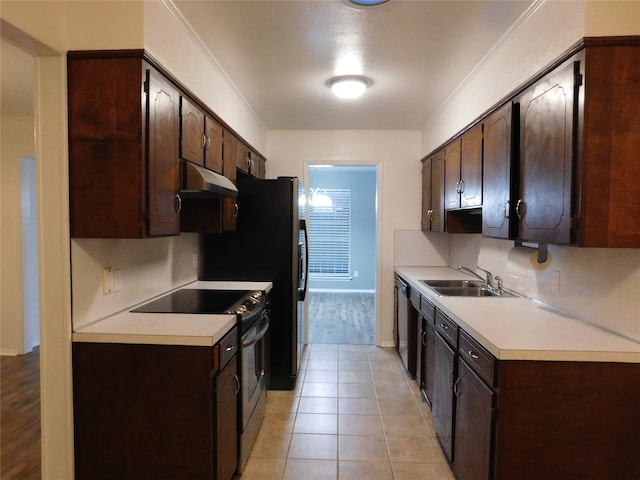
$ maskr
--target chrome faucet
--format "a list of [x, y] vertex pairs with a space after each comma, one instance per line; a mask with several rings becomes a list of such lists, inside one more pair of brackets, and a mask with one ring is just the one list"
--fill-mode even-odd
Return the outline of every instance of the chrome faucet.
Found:
[[481, 271], [485, 273], [486, 279], [483, 278], [473, 270], [465, 266], [459, 265], [457, 270], [465, 271], [469, 273], [482, 281], [486, 283], [489, 290], [493, 291], [499, 295], [503, 293], [502, 283], [502, 279], [499, 275], [495, 277], [495, 287], [494, 284], [494, 279], [493, 274], [489, 271], [482, 268], [476, 266], [476, 269]]

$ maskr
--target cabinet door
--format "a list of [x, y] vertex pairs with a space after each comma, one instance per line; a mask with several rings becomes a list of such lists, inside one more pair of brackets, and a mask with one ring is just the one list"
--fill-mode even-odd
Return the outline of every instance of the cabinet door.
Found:
[[482, 124], [478, 124], [462, 136], [461, 141], [461, 151], [460, 196], [460, 207], [473, 207], [482, 206], [482, 174], [483, 162], [482, 151], [483, 137]]
[[180, 111], [181, 115], [180, 158], [190, 161], [204, 167], [204, 150], [206, 142], [204, 127], [205, 123], [204, 119], [205, 115], [203, 111], [192, 103], [186, 97], [181, 97], [181, 107]]
[[454, 400], [452, 388], [454, 379], [456, 374], [456, 354], [442, 338], [439, 334], [436, 334], [434, 351], [434, 383], [432, 409], [433, 421], [438, 438], [446, 457], [449, 461], [453, 461], [453, 426]]
[[444, 208], [449, 209], [460, 208], [460, 193], [459, 188], [460, 184], [461, 158], [461, 141], [458, 139], [445, 147], [444, 154], [445, 158], [444, 191]]
[[510, 222], [512, 206], [511, 200], [512, 132], [512, 104], [508, 103], [487, 118], [484, 123], [483, 166], [484, 170], [483, 197], [483, 235], [498, 238], [510, 238], [511, 233]]
[[491, 461], [491, 448], [493, 416], [494, 393], [475, 374], [463, 360], [458, 363], [458, 376], [454, 390], [456, 396], [454, 456], [453, 467], [457, 480], [489, 480]]
[[[235, 136], [226, 130], [223, 131], [223, 172], [224, 176], [236, 184], [237, 178], [236, 168], [237, 148], [238, 142]], [[236, 223], [238, 211], [237, 201], [234, 198], [226, 197], [222, 199], [222, 219], [223, 231], [234, 231], [236, 228]]]
[[445, 160], [444, 149], [432, 156], [431, 160], [431, 231], [438, 232], [445, 232], [445, 227], [444, 194], [445, 188], [444, 184], [445, 178]]
[[205, 116], [205, 124], [206, 146], [205, 151], [204, 166], [209, 169], [221, 174], [223, 173], [223, 128], [217, 121], [209, 116]]
[[429, 231], [431, 227], [430, 217], [431, 215], [431, 184], [432, 180], [431, 173], [431, 158], [422, 160], [422, 196], [421, 219], [421, 229], [424, 231]]
[[423, 396], [430, 405], [432, 405], [433, 399], [434, 352], [435, 342], [435, 330], [433, 325], [430, 320], [423, 317], [422, 322], [421, 347], [420, 354], [421, 361], [420, 378], [420, 386]]
[[238, 457], [238, 439], [237, 394], [239, 390], [239, 380], [237, 374], [237, 359], [235, 355], [232, 359], [216, 378], [216, 438], [217, 480], [231, 480], [236, 472]]
[[247, 146], [243, 143], [241, 141], [237, 141], [236, 154], [236, 167], [246, 173], [249, 173], [250, 163], [249, 154], [249, 150]]
[[574, 101], [574, 62], [569, 62], [535, 84], [519, 98], [520, 112], [520, 197], [515, 207], [519, 218], [519, 238], [523, 240], [546, 242], [559, 244], [570, 243], [571, 211], [572, 159], [574, 128], [573, 123], [576, 103]]
[[147, 161], [148, 175], [148, 236], [154, 236], [178, 234], [180, 229], [179, 166], [179, 92], [172, 84], [153, 69], [147, 69], [149, 90], [148, 97], [148, 157]]

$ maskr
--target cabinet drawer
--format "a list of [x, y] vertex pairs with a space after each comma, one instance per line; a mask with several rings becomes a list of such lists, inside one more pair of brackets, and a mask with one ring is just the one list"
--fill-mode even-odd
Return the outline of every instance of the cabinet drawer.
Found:
[[435, 305], [425, 297], [423, 295], [421, 298], [421, 306], [420, 311], [422, 315], [430, 324], [434, 324], [435, 320]]
[[413, 288], [410, 288], [409, 291], [411, 305], [412, 304], [416, 310], [420, 310], [420, 305], [421, 297], [418, 291]]
[[235, 327], [230, 330], [214, 348], [214, 370], [222, 369], [227, 363], [236, 353], [238, 349], [238, 339], [237, 328]]
[[436, 307], [435, 314], [435, 318], [436, 330], [439, 331], [448, 342], [456, 348], [458, 344], [458, 330], [459, 328], [457, 324], [438, 309]]
[[485, 381], [491, 386], [495, 386], [494, 382], [496, 377], [495, 372], [497, 363], [495, 357], [470, 336], [466, 331], [460, 330], [459, 347], [460, 355], [471, 368]]

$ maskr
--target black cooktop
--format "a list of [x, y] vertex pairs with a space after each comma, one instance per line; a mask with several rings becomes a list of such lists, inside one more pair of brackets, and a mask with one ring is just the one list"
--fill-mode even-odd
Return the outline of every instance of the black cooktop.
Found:
[[172, 293], [143, 305], [130, 311], [136, 313], [179, 313], [202, 314], [222, 314], [245, 296], [249, 292], [246, 290], [218, 290], [196, 289], [181, 289]]

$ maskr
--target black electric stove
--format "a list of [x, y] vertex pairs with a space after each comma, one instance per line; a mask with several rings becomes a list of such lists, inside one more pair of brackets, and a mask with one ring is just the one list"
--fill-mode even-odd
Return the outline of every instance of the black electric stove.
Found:
[[241, 331], [243, 331], [253, 323], [264, 309], [266, 300], [264, 292], [251, 290], [216, 290], [183, 288], [131, 310], [132, 313], [215, 314], [236, 314], [241, 322]]

